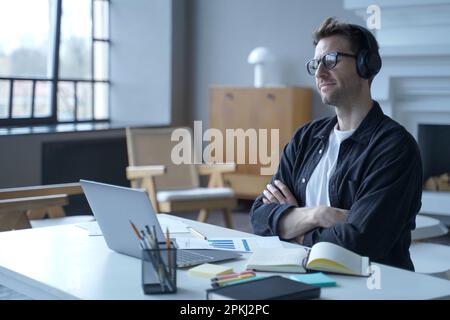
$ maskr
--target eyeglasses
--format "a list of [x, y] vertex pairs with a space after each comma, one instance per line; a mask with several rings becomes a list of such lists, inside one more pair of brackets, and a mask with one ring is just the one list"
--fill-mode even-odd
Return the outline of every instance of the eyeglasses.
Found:
[[316, 72], [319, 67], [320, 63], [322, 63], [324, 67], [328, 69], [329, 70], [333, 69], [336, 65], [338, 61], [338, 57], [341, 56], [351, 57], [356, 58], [357, 56], [355, 55], [338, 52], [329, 52], [319, 59], [313, 59], [307, 62], [306, 65], [307, 70], [310, 75], [313, 76], [317, 73]]

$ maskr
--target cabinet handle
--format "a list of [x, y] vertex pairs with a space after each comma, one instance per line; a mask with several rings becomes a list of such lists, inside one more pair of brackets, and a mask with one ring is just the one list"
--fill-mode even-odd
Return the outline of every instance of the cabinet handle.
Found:
[[270, 100], [275, 101], [276, 98], [274, 94], [270, 93], [269, 92], [266, 96], [266, 98]]
[[226, 99], [229, 100], [234, 100], [234, 95], [231, 93], [226, 93], [225, 96]]

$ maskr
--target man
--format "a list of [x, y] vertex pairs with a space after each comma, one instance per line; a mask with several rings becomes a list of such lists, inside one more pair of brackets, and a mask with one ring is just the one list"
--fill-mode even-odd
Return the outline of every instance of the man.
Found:
[[315, 58], [307, 63], [307, 71], [315, 77], [317, 89], [324, 103], [334, 107], [337, 116], [314, 121], [300, 128], [283, 150], [278, 170], [261, 195], [255, 200], [251, 212], [251, 223], [255, 233], [261, 235], [277, 235], [281, 238], [309, 246], [322, 241], [332, 242], [359, 254], [370, 257], [373, 261], [411, 270], [415, 270], [409, 255], [411, 232], [415, 227], [415, 218], [421, 206], [422, 182], [422, 168], [420, 155], [416, 141], [401, 125], [384, 115], [378, 103], [371, 98], [370, 88], [372, 80], [381, 68], [381, 61], [376, 40], [368, 30], [359, 26], [339, 22], [328, 17], [314, 34]]

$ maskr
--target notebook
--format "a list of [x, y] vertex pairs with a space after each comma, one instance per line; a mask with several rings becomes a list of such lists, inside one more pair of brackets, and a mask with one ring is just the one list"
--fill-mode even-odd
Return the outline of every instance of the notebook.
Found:
[[361, 256], [335, 244], [327, 242], [321, 242], [316, 244], [311, 248], [300, 247], [298, 248], [286, 248], [268, 251], [264, 250], [255, 250], [249, 259], [247, 265], [247, 269], [251, 269], [259, 271], [305, 273], [309, 270], [321, 271], [362, 276], [369, 276], [370, 272], [369, 268], [370, 264], [368, 257]]
[[251, 281], [207, 290], [206, 297], [209, 300], [297, 300], [318, 298], [320, 295], [320, 287], [307, 284], [288, 279], [280, 276], [270, 276]]

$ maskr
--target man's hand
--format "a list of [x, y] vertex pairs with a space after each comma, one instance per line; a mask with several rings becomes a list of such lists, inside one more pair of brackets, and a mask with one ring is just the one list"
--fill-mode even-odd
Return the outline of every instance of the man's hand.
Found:
[[322, 206], [318, 206], [313, 208], [314, 220], [319, 227], [329, 228], [343, 221], [347, 218], [349, 210], [346, 210], [333, 207]]
[[262, 200], [264, 204], [276, 203], [285, 204], [289, 204], [298, 207], [298, 203], [296, 199], [289, 189], [279, 180], [275, 180], [274, 183], [276, 185], [268, 184], [263, 192], [264, 196]]

